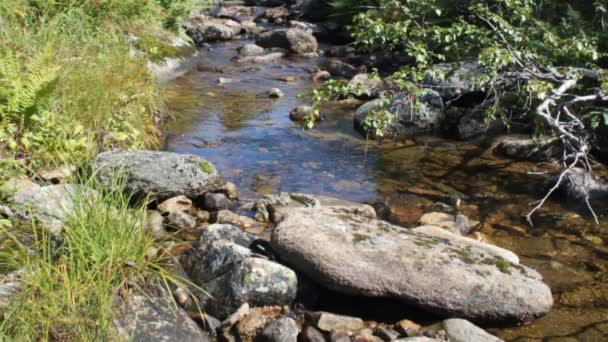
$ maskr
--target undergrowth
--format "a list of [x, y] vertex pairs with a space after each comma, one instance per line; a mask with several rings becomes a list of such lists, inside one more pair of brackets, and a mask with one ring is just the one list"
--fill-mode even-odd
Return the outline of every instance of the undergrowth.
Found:
[[[0, 263], [4, 270], [21, 269], [23, 273], [21, 286], [15, 298], [4, 311], [4, 317], [0, 324], [0, 339], [14, 341], [81, 341], [114, 340], [118, 339], [113, 323], [113, 312], [117, 298], [124, 298], [135, 292], [145, 293], [144, 287], [151, 282], [184, 284], [182, 280], [167, 271], [170, 259], [168, 254], [154, 246], [154, 238], [145, 228], [145, 205], [132, 207], [130, 198], [121, 191], [103, 192], [96, 181], [92, 179], [84, 182], [84, 187], [72, 193], [73, 213], [68, 219], [61, 237], [55, 237], [34, 225], [24, 228], [1, 228], [3, 239], [10, 241], [10, 249], [0, 248]], [[30, 239], [23, 239], [23, 230], [29, 229]], [[98, 194], [93, 194], [85, 188], [98, 189]], [[9, 245], [3, 242], [2, 247]]]
[[[177, 53], [166, 39], [169, 33], [179, 35], [178, 23], [194, 8], [201, 6], [201, 2], [193, 0], [76, 0], [58, 1], [36, 0], [9, 0], [0, 3], [0, 170], [5, 171], [11, 161], [34, 170], [68, 163], [78, 165], [101, 150], [116, 148], [140, 148], [157, 146], [159, 134], [157, 125], [164, 106], [161, 86], [154, 82], [146, 65], [150, 59], [156, 61]], [[142, 53], [134, 53], [138, 47]]]

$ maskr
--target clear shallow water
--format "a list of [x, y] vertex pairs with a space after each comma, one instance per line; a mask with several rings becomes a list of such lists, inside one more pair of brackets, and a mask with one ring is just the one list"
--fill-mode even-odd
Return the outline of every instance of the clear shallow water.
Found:
[[[249, 41], [234, 41], [212, 46], [212, 51], [201, 51], [197, 68], [166, 86], [170, 109], [176, 119], [169, 124], [165, 148], [172, 151], [202, 155], [213, 163], [226, 179], [235, 183], [245, 199], [257, 198], [264, 194], [289, 191], [325, 194], [361, 202], [381, 201], [389, 205], [388, 219], [406, 226], [413, 225], [422, 213], [425, 205], [452, 197], [463, 198], [465, 214], [482, 223], [475, 233], [496, 244], [512, 250], [520, 256], [523, 264], [533, 267], [542, 274], [554, 293], [555, 307], [548, 315], [524, 327], [496, 328], [490, 330], [504, 339], [514, 341], [608, 341], [608, 223], [605, 203], [594, 203], [602, 219], [599, 226], [592, 223], [584, 212], [553, 202], [548, 203], [536, 218], [534, 227], [529, 227], [522, 216], [538, 198], [544, 178], [526, 174], [530, 171], [545, 171], [532, 163], [522, 163], [496, 157], [486, 145], [419, 137], [415, 142], [385, 143], [366, 142], [352, 127], [353, 108], [333, 104], [322, 111], [327, 118], [312, 131], [303, 131], [298, 124], [290, 121], [288, 115], [292, 108], [308, 100], [297, 95], [310, 92], [315, 86], [310, 79], [309, 69], [322, 62], [322, 58], [293, 58], [283, 60], [276, 64], [240, 65], [231, 61], [238, 47]], [[286, 95], [275, 101], [260, 95], [272, 87], [280, 88]], [[218, 78], [233, 80], [219, 86]]]

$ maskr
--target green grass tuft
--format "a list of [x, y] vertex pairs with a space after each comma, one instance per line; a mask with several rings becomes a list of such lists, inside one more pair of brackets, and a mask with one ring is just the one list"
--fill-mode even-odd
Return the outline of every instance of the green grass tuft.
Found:
[[[27, 244], [22, 238], [15, 236], [14, 230], [5, 229], [1, 235], [13, 237], [12, 250], [0, 249], [0, 263], [8, 269], [24, 268], [25, 272], [22, 288], [15, 300], [6, 310], [0, 328], [0, 336], [6, 340], [25, 341], [74, 341], [117, 340], [112, 320], [112, 311], [115, 298], [131, 291], [138, 291], [151, 281], [183, 283], [165, 270], [169, 263], [168, 254], [150, 252], [155, 250], [153, 236], [144, 230], [145, 206], [130, 208], [129, 199], [120, 190], [89, 197], [84, 191], [74, 194], [75, 212], [69, 219], [60, 240], [30, 227], [30, 234], [33, 238]], [[87, 187], [98, 188], [94, 180], [84, 182]]]

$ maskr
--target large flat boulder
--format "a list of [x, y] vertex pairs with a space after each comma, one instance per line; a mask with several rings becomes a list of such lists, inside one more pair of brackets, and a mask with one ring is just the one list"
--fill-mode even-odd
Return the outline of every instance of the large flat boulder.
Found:
[[98, 155], [94, 160], [93, 164], [97, 177], [103, 186], [110, 189], [116, 186], [117, 180], [124, 181], [125, 191], [139, 197], [146, 196], [160, 201], [182, 195], [192, 199], [198, 198], [207, 193], [221, 190], [223, 184], [214, 166], [203, 158], [198, 156], [157, 151], [128, 151], [126, 152], [105, 152]]
[[292, 208], [281, 212], [282, 220], [272, 232], [271, 245], [279, 259], [327, 288], [350, 295], [393, 298], [441, 315], [461, 317], [476, 321], [526, 322], [549, 311], [553, 303], [550, 289], [535, 270], [502, 258], [502, 254], [493, 252], [491, 248], [481, 248], [470, 243], [419, 233], [381, 221], [363, 213], [355, 206], [325, 206], [318, 203], [313, 206]]

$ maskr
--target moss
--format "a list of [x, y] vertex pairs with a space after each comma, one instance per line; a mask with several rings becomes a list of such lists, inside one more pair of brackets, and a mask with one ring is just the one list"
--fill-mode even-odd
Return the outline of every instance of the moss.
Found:
[[214, 172], [215, 170], [212, 164], [206, 161], [202, 161], [199, 163], [199, 167], [206, 173], [210, 174]]
[[511, 263], [503, 259], [499, 259], [498, 261], [497, 259], [496, 265], [499, 270], [504, 273], [511, 274], [510, 267], [511, 267]]
[[461, 259], [463, 261], [468, 264], [472, 264], [475, 263], [475, 259], [471, 253], [469, 251], [465, 250], [459, 250], [455, 251], [457, 257]]
[[145, 53], [150, 61], [155, 62], [159, 62], [166, 58], [177, 58], [182, 57], [188, 54], [192, 48], [188, 47], [182, 48], [173, 46], [152, 35], [142, 35], [138, 41], [134, 44], [137, 48]]

